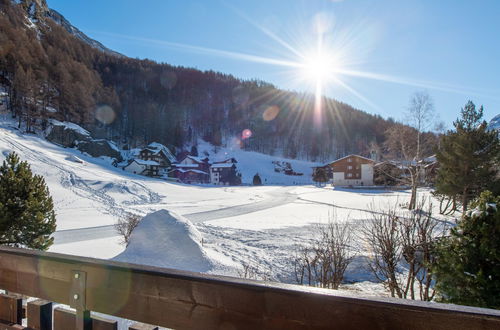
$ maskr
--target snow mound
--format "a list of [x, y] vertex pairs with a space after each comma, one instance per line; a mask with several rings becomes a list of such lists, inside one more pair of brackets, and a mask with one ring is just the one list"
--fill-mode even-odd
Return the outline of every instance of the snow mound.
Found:
[[214, 263], [209, 257], [202, 246], [202, 237], [199, 231], [195, 228], [191, 222], [184, 217], [172, 212], [165, 210], [159, 210], [144, 217], [132, 233], [129, 243], [125, 251], [112, 259], [118, 261], [191, 271], [200, 272], [210, 272], [214, 267]]
[[66, 160], [78, 163], [82, 163], [83, 165], [84, 161], [75, 155], [72, 154], [67, 157], [66, 156]]

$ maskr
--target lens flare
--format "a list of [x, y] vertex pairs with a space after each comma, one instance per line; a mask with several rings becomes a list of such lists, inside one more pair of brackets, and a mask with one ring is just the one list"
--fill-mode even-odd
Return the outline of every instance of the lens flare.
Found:
[[269, 106], [264, 112], [263, 115], [263, 119], [266, 121], [271, 121], [275, 119], [279, 113], [280, 111], [280, 107], [276, 105], [271, 105], [273, 106]]
[[245, 129], [242, 131], [241, 138], [242, 140], [249, 139], [252, 135], [252, 131], [249, 129]]
[[97, 108], [95, 114], [96, 119], [100, 122], [107, 125], [111, 124], [115, 119], [116, 115], [114, 111], [110, 106], [106, 105], [102, 105]]

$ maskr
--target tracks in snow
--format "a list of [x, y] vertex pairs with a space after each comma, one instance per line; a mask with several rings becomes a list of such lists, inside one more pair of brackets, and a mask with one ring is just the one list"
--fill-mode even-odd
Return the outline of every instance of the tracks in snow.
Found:
[[[195, 224], [217, 219], [242, 215], [284, 205], [295, 201], [298, 197], [294, 194], [289, 193], [295, 187], [281, 187], [268, 193], [270, 198], [257, 202], [249, 204], [240, 205], [209, 211], [192, 213], [183, 215]], [[54, 232], [55, 244], [61, 244], [96, 239], [117, 236], [116, 232], [113, 225], [101, 226], [85, 228], [65, 230]]]

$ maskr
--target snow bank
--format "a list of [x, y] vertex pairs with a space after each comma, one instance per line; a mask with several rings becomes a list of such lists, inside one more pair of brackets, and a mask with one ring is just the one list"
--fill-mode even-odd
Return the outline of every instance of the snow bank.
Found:
[[202, 272], [210, 272], [214, 267], [214, 262], [210, 259], [202, 246], [202, 236], [189, 220], [184, 217], [172, 212], [165, 210], [159, 210], [144, 217], [132, 234], [129, 244], [124, 252], [112, 259], [118, 261], [191, 271]]
[[[90, 136], [90, 133], [86, 130], [80, 126], [76, 124], [69, 122], [61, 122], [54, 119], [50, 119], [49, 122], [51, 125], [56, 126], [62, 126], [69, 129], [73, 130], [83, 135]], [[47, 134], [49, 133], [48, 131]]]

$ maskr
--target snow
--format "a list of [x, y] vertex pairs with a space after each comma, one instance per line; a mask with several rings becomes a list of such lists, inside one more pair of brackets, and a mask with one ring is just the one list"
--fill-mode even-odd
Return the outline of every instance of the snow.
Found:
[[134, 161], [138, 164], [140, 165], [155, 166], [159, 166], [159, 163], [157, 161], [149, 160], [144, 160], [136, 158], [136, 159], [132, 160]]
[[204, 250], [202, 246], [202, 235], [186, 218], [166, 210], [159, 210], [144, 217], [132, 234], [130, 241], [125, 251], [118, 255], [112, 260], [157, 266], [161, 267], [202, 272], [207, 272], [213, 269], [213, 263]]
[[[13, 150], [31, 164], [33, 172], [44, 176], [54, 201], [57, 223], [56, 241], [49, 251], [99, 258], [125, 258], [130, 262], [139, 262], [139, 255], [150, 255], [142, 263], [235, 276], [243, 264], [252, 264], [259, 274], [270, 274], [272, 280], [294, 283], [291, 262], [297, 245], [310, 241], [314, 225], [328, 222], [334, 212], [341, 221], [362, 221], [368, 217], [370, 205], [379, 208], [409, 201], [409, 191], [397, 191], [370, 189], [336, 189], [311, 185], [312, 168], [316, 163], [248, 152], [236, 147], [215, 148], [207, 143], [198, 143], [200, 155], [208, 154], [211, 159], [235, 158], [244, 183], [250, 183], [257, 171], [265, 185], [225, 187], [209, 185], [189, 185], [135, 175], [114, 167], [106, 160], [91, 157], [71, 148], [62, 148], [34, 135], [24, 135], [12, 127], [16, 123], [5, 120], [0, 122], [0, 162]], [[347, 271], [346, 279], [355, 284], [346, 286], [364, 294], [380, 294], [380, 284], [376, 284], [365, 267], [369, 252], [360, 245], [361, 254]], [[112, 226], [120, 218], [129, 213], [145, 216], [157, 211], [156, 215], [144, 220], [133, 235], [132, 242], [126, 250]], [[304, 176], [291, 176], [275, 172], [273, 161], [289, 161], [294, 171], [303, 172]], [[434, 211], [433, 216], [445, 221], [450, 220]], [[421, 196], [430, 196], [430, 190], [420, 189]], [[83, 163], [72, 161], [73, 157], [81, 159]], [[434, 202], [435, 211], [439, 208], [439, 202]]]
[[500, 131], [500, 114], [498, 114], [489, 122], [488, 127], [490, 130], [494, 130], [495, 129], [499, 131]]
[[174, 163], [176, 164], [172, 164], [177, 168], [197, 168], [200, 166], [197, 164], [180, 164]]
[[212, 164], [211, 167], [214, 168], [230, 168], [234, 165], [231, 163], [218, 163], [216, 164]]
[[[264, 184], [283, 185], [295, 185], [312, 184], [312, 168], [319, 165], [319, 163], [285, 158], [284, 157], [274, 156], [249, 151], [245, 151], [240, 148], [239, 144], [235, 143], [224, 147], [219, 147], [215, 148], [207, 142], [201, 140], [197, 142], [199, 154], [208, 155], [209, 159], [223, 159], [234, 158], [239, 162], [235, 164], [237, 169], [242, 175], [242, 184], [252, 184], [254, 175], [258, 173], [261, 179]], [[291, 164], [293, 171], [303, 173], [303, 176], [296, 176], [275, 172], [275, 166], [272, 161], [288, 162]]]
[[154, 152], [158, 152], [163, 151], [171, 163], [175, 162], [176, 160], [175, 156], [174, 156], [168, 148], [162, 144], [156, 142], [152, 142], [146, 147], [149, 149]]
[[81, 134], [84, 135], [90, 136], [90, 133], [86, 130], [80, 126], [76, 124], [69, 122], [61, 122], [54, 119], [50, 119], [49, 122], [51, 124], [54, 126], [63, 126], [69, 129], [76, 131]]
[[84, 161], [75, 155], [71, 155], [66, 158], [66, 159], [70, 161], [71, 161], [78, 163], [82, 163], [83, 165]]

